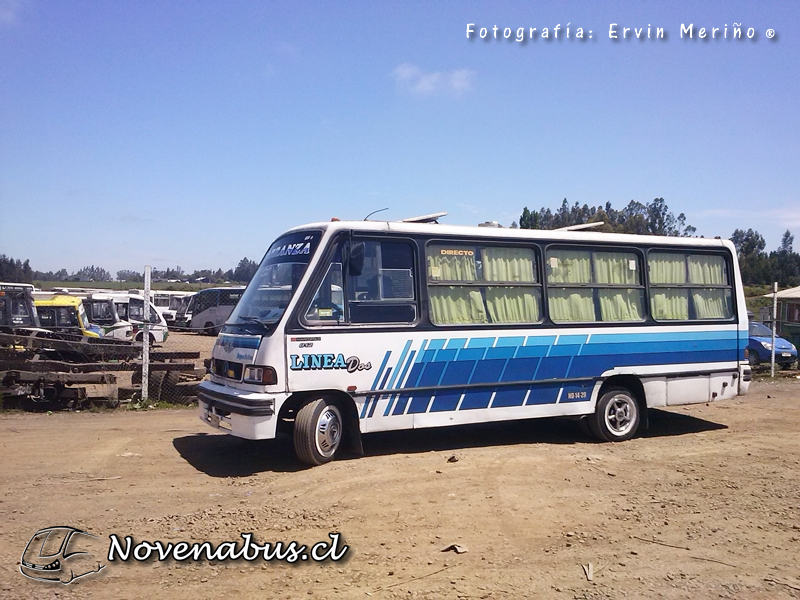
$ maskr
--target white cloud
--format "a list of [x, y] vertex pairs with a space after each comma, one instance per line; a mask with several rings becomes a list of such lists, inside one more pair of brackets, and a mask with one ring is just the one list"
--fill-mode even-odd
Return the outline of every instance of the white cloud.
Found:
[[394, 69], [393, 73], [398, 87], [414, 95], [421, 96], [427, 96], [440, 93], [447, 93], [460, 95], [472, 89], [476, 79], [476, 72], [466, 69], [459, 69], [447, 72], [425, 72], [418, 67], [409, 63], [403, 63]]

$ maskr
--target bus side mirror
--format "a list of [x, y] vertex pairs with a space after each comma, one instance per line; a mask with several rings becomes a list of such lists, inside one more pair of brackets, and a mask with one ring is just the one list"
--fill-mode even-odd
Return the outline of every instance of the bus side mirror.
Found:
[[356, 242], [350, 244], [348, 260], [348, 275], [352, 277], [356, 277], [361, 275], [363, 267], [365, 252], [365, 242]]

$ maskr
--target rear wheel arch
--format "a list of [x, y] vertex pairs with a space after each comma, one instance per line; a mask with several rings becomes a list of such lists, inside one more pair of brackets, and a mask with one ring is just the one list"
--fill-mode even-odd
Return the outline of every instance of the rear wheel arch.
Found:
[[[645, 390], [641, 381], [638, 377], [631, 375], [621, 375], [611, 377], [604, 381], [599, 390], [596, 397], [595, 412], [585, 417], [590, 428], [595, 437], [605, 441], [618, 441], [629, 439], [640, 429], [648, 427], [648, 414]], [[606, 396], [615, 391], [628, 393], [635, 403], [634, 407], [637, 414], [635, 415], [636, 423], [633, 431], [620, 437], [611, 434], [603, 422], [604, 416], [602, 412], [607, 411], [609, 401]]]
[[639, 377], [631, 375], [618, 375], [606, 379], [601, 386], [597, 396], [598, 401], [608, 389], [615, 387], [627, 388], [634, 396], [640, 409], [640, 413], [642, 416], [642, 425], [647, 425], [647, 406], [645, 389]]

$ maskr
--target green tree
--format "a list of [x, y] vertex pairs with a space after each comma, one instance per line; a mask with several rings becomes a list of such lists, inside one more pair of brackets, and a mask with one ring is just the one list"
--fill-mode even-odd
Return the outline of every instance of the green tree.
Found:
[[14, 259], [3, 254], [0, 257], [0, 281], [12, 283], [32, 283], [34, 273], [29, 263], [29, 260], [22, 261], [18, 259]]
[[604, 223], [593, 230], [609, 232], [677, 236], [690, 236], [696, 232], [696, 228], [686, 224], [686, 216], [682, 213], [675, 217], [668, 207], [663, 198], [657, 198], [646, 205], [632, 199], [622, 210], [614, 209], [609, 201], [603, 206], [591, 207], [587, 204], [581, 205], [577, 202], [570, 206], [565, 198], [555, 213], [551, 209], [543, 207], [539, 210], [531, 211], [525, 206], [519, 220], [519, 227], [523, 229], [555, 229], [587, 223], [599, 222]]
[[74, 275], [79, 281], [100, 282], [111, 281], [112, 278], [109, 272], [102, 268], [93, 265], [84, 267], [75, 273]]
[[136, 271], [128, 270], [121, 270], [117, 272], [117, 281], [134, 282], [142, 282], [144, 279], [143, 274]]
[[258, 268], [258, 263], [250, 260], [245, 257], [239, 263], [235, 270], [233, 271], [231, 279], [238, 282], [248, 283], [255, 274]]

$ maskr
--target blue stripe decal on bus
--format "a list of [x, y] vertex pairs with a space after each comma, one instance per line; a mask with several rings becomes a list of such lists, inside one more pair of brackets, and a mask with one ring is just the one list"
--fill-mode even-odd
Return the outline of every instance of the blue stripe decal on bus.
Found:
[[261, 340], [260, 336], [256, 337], [250, 336], [239, 336], [223, 334], [217, 338], [216, 345], [224, 347], [229, 347], [232, 349], [238, 348], [253, 349], [258, 349]]
[[[384, 395], [379, 394], [374, 396], [371, 407], [368, 413], [368, 418], [372, 417], [378, 404], [380, 400]], [[379, 389], [386, 389], [386, 384], [393, 369], [390, 366], [386, 371], [385, 375], [380, 385]]]
[[421, 344], [419, 352], [417, 357], [417, 361], [415, 362], [419, 363], [422, 361], [423, 355], [427, 341], [428, 340], [423, 340]]
[[[574, 384], [542, 383], [535, 386], [491, 387], [492, 383], [580, 378], [597, 379], [605, 372], [616, 368], [681, 364], [730, 362], [742, 360], [748, 332], [735, 330], [698, 332], [679, 331], [671, 332], [614, 333], [464, 338], [422, 340], [418, 350], [411, 350], [412, 343], [407, 341], [397, 362], [386, 372], [388, 353], [376, 377], [372, 389], [431, 388], [427, 391], [397, 393], [388, 401], [383, 416], [582, 401], [590, 400], [594, 380]], [[457, 386], [462, 384], [489, 384], [486, 388], [437, 390], [438, 385]], [[361, 415], [372, 415], [380, 395], [368, 398]], [[392, 369], [394, 373], [387, 388], [386, 382]]]
[[[408, 358], [400, 374], [399, 380], [401, 385], [403, 385], [409, 367], [413, 364], [416, 351], [412, 350], [409, 354]], [[387, 405], [386, 410], [384, 416], [388, 416], [393, 405], [396, 404], [401, 395], [399, 394], [395, 394], [391, 401]], [[405, 405], [404, 404], [399, 414], [402, 414], [405, 409]], [[396, 411], [391, 414], [398, 414]]]
[[[374, 381], [370, 389], [371, 390], [375, 390], [378, 383], [392, 353], [392, 351], [387, 351], [385, 355], [381, 365], [377, 373]], [[362, 408], [362, 412], [359, 418], [365, 418], [370, 401], [371, 397], [367, 397]]]
[[[403, 362], [411, 346], [412, 342], [410, 339], [406, 344], [399, 358], [398, 359], [397, 366], [400, 366]], [[395, 374], [388, 386], [390, 388], [394, 388], [400, 370], [396, 368]]]

